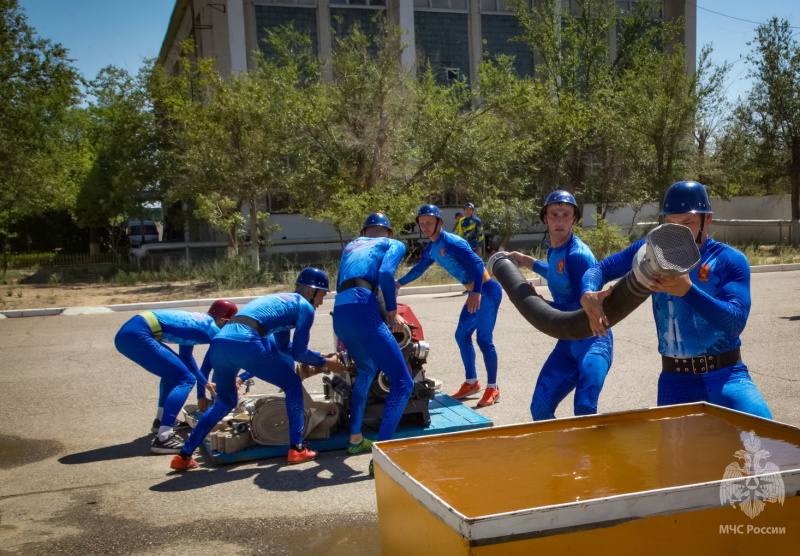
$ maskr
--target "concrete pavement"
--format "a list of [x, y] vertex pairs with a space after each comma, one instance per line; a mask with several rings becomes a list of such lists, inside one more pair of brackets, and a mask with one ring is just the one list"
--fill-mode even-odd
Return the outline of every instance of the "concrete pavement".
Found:
[[[169, 472], [169, 457], [149, 454], [150, 430], [157, 398], [157, 380], [115, 351], [112, 339], [118, 328], [141, 307], [129, 311], [0, 319], [0, 554], [184, 554], [207, 549], [223, 554], [379, 554], [376, 505], [372, 479], [366, 473], [369, 455], [347, 457], [343, 451], [323, 452], [317, 461], [288, 467], [282, 457], [215, 468], [201, 450], [201, 468], [181, 475]], [[800, 427], [800, 341], [800, 271], [752, 274], [753, 308], [743, 338], [743, 357], [777, 420]], [[501, 404], [479, 410], [498, 425], [530, 421], [529, 404], [537, 373], [555, 342], [532, 328], [505, 298], [494, 334], [500, 360]], [[615, 327], [615, 360], [600, 399], [600, 412], [655, 406], [659, 360], [649, 301]], [[404, 296], [401, 301], [410, 305], [422, 324], [431, 349], [427, 367], [429, 376], [443, 380], [445, 391], [454, 390], [464, 377], [453, 335], [464, 296], [454, 291]], [[311, 347], [328, 351], [333, 341], [329, 297], [318, 312]], [[558, 408], [558, 418], [572, 415], [570, 397]], [[321, 391], [321, 382], [315, 377], [306, 382], [310, 391]], [[259, 382], [256, 392], [272, 391], [270, 386]], [[195, 351], [198, 359], [206, 352], [203, 346]]]

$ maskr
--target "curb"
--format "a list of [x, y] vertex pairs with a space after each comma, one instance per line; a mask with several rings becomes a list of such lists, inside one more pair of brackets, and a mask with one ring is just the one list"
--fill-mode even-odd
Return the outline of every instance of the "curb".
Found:
[[[7, 318], [14, 318], [62, 315], [66, 316], [100, 314], [117, 312], [200, 307], [207, 308], [216, 298], [211, 299], [196, 299], [124, 304], [116, 304], [104, 306], [88, 306], [14, 310], [0, 311], [0, 320]], [[442, 285], [411, 287], [404, 287], [399, 290], [398, 297], [412, 295], [458, 292], [465, 291], [462, 284], [446, 284]], [[225, 298], [241, 306], [261, 296]], [[536, 286], [542, 285], [545, 281], [539, 277], [529, 281]], [[325, 299], [334, 300], [337, 292], [331, 291]]]
[[[14, 318], [63, 315], [67, 316], [132, 311], [137, 311], [191, 307], [206, 307], [214, 299], [191, 299], [173, 301], [127, 304], [118, 304], [103, 306], [66, 307], [0, 311], [0, 320], [7, 318]], [[465, 289], [458, 283], [430, 286], [404, 287], [399, 290], [398, 297], [413, 295], [419, 295], [441, 293], [461, 292]], [[779, 272], [784, 271], [800, 271], [800, 262], [790, 264], [764, 265], [751, 267], [751, 273]], [[260, 296], [227, 298], [238, 305], [244, 305]], [[537, 277], [529, 280], [532, 285], [537, 286], [547, 285], [545, 279]], [[335, 298], [337, 292], [333, 291], [326, 297], [331, 300]]]

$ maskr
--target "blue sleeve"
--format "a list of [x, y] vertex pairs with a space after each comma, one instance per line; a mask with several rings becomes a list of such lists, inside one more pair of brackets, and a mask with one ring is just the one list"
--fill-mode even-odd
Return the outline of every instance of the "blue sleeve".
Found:
[[481, 247], [484, 240], [484, 233], [482, 225], [482, 221], [478, 218], [475, 218], [476, 222], [476, 240]]
[[472, 292], [477, 293], [482, 293], [482, 287], [485, 269], [482, 259], [475, 253], [468, 243], [461, 241], [454, 241], [449, 243], [448, 249], [453, 253], [454, 257], [464, 264], [465, 270], [471, 271], [472, 279]]
[[246, 372], [241, 373], [238, 377], [242, 382], [248, 380], [254, 376], [250, 372], [244, 371]]
[[549, 264], [544, 262], [539, 259], [537, 259], [532, 266], [532, 270], [546, 279], [549, 271]]
[[199, 369], [193, 356], [193, 345], [183, 345], [179, 345], [179, 357], [184, 364], [186, 365], [188, 369], [196, 378], [198, 386], [198, 392], [200, 388], [204, 389], [207, 382], [206, 377], [201, 374]]
[[280, 351], [287, 353], [291, 353], [292, 348], [291, 335], [290, 330], [282, 330], [272, 334], [276, 345]]
[[[292, 358], [296, 361], [318, 367], [323, 366], [326, 360], [317, 352], [313, 352], [308, 349], [308, 344], [310, 340], [310, 330], [314, 320], [314, 309], [308, 302], [301, 302], [299, 310], [300, 313], [291, 344], [291, 350]], [[279, 333], [274, 335], [277, 341]]]
[[581, 291], [581, 295], [588, 291], [600, 291], [607, 282], [620, 278], [631, 270], [634, 258], [638, 250], [644, 243], [646, 239], [642, 239], [628, 246], [625, 250], [608, 257], [602, 261], [593, 265], [584, 273], [582, 281]]
[[420, 261], [415, 264], [404, 276], [398, 279], [398, 281], [401, 285], [405, 285], [417, 279], [432, 265], [434, 261], [432, 257], [430, 257], [429, 253], [432, 243], [429, 243], [423, 250]]
[[[581, 292], [583, 277], [589, 268], [590, 268], [597, 262], [587, 246], [584, 250], [571, 250], [567, 257], [567, 265], [570, 270], [569, 273], [570, 286], [572, 292]], [[580, 296], [578, 296], [578, 301], [580, 300]]]
[[197, 395], [198, 399], [205, 398], [205, 385], [208, 381], [212, 368], [210, 360], [210, 350], [208, 350], [205, 355], [199, 371], [206, 381], [202, 383], [198, 381]]
[[385, 304], [387, 311], [394, 311], [398, 308], [396, 299], [397, 289], [395, 282], [395, 272], [406, 251], [405, 245], [398, 241], [392, 241], [390, 246], [383, 259], [379, 271], [379, 281]]
[[750, 286], [750, 273], [749, 264], [743, 254], [737, 252], [731, 256], [740, 260], [729, 260], [725, 266], [725, 277], [716, 297], [712, 297], [694, 284], [684, 296], [687, 303], [712, 326], [733, 337], [738, 337], [744, 329], [748, 318], [751, 305]]

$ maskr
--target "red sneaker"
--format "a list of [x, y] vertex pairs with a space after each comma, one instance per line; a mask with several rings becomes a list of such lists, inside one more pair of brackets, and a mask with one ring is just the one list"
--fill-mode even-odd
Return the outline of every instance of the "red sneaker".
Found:
[[172, 458], [170, 468], [177, 470], [186, 470], [198, 467], [200, 465], [191, 457], [185, 461], [180, 455], [176, 455]]
[[481, 386], [479, 382], [477, 382], [474, 384], [469, 384], [466, 382], [464, 382], [456, 393], [452, 394], [451, 397], [455, 399], [460, 399], [475, 395], [481, 390]]
[[486, 407], [494, 404], [495, 403], [499, 403], [500, 393], [499, 389], [487, 388], [486, 389], [483, 396], [477, 405], [480, 407]]
[[297, 464], [313, 460], [317, 457], [317, 452], [311, 450], [305, 445], [303, 445], [303, 449], [300, 451], [290, 447], [288, 454], [288, 464]]

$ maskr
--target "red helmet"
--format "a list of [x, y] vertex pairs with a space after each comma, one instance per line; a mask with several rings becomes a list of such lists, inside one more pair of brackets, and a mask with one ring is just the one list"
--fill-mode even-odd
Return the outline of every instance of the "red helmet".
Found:
[[212, 304], [207, 313], [214, 318], [220, 318], [226, 321], [235, 315], [238, 311], [238, 307], [234, 303], [227, 300], [217, 300]]

